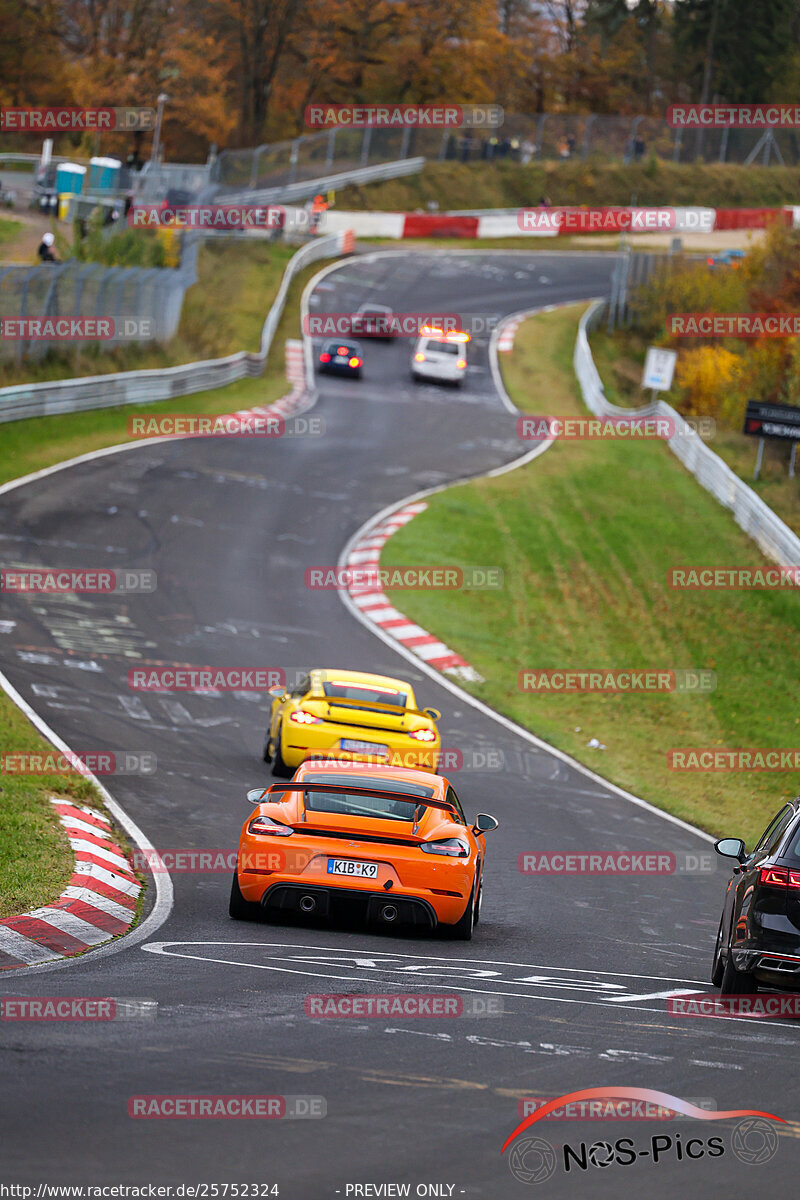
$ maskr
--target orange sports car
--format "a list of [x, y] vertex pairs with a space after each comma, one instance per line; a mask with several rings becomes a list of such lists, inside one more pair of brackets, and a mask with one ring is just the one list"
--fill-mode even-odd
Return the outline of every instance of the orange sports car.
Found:
[[233, 919], [252, 919], [275, 910], [325, 917], [354, 905], [368, 921], [386, 927], [412, 924], [436, 928], [440, 926], [459, 939], [469, 940], [480, 916], [486, 833], [498, 827], [496, 818], [482, 813], [470, 824], [448, 779], [425, 770], [319, 760], [302, 763], [291, 781], [248, 791], [248, 801], [255, 806], [242, 828], [228, 911]]

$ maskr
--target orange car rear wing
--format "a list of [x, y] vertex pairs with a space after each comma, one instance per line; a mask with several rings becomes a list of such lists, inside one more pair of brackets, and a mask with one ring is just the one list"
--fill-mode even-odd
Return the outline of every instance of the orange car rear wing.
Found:
[[418, 806], [433, 807], [453, 813], [457, 812], [451, 803], [431, 797], [419, 796], [377, 788], [368, 788], [348, 785], [325, 783], [300, 783], [290, 782], [283, 784], [273, 784], [265, 790], [261, 798], [262, 802], [266, 796], [287, 791], [295, 791], [303, 793], [324, 791], [329, 793], [345, 795], [368, 796], [384, 799], [397, 800]]

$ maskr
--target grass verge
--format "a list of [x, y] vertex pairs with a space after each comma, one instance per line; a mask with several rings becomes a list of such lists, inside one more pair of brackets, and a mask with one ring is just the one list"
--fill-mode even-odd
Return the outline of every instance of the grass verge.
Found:
[[17, 235], [22, 227], [22, 223], [16, 220], [0, 217], [0, 246], [14, 239]]
[[[797, 478], [789, 479], [790, 448], [788, 444], [767, 440], [759, 480], [753, 480], [758, 440], [737, 431], [719, 426], [709, 445], [745, 483], [755, 491], [795, 533], [800, 534], [800, 491]], [[605, 386], [605, 393], [610, 401], [623, 407], [636, 407], [648, 401], [651, 395], [642, 393], [640, 386], [642, 371], [649, 342], [634, 330], [617, 331], [610, 335], [601, 328], [590, 335], [590, 343], [594, 359]], [[678, 408], [674, 397], [667, 393], [664, 398]]]
[[[12, 916], [49, 903], [58, 898], [72, 875], [74, 860], [64, 827], [60, 823], [49, 801], [55, 795], [103, 809], [102, 801], [92, 782], [77, 774], [54, 774], [45, 776], [3, 774], [0, 788], [0, 918]], [[15, 753], [55, 754], [53, 747], [41, 737], [16, 705], [4, 694], [0, 692], [0, 746], [4, 752]]]
[[[670, 771], [666, 755], [672, 748], [794, 747], [800, 722], [792, 702], [800, 660], [797, 649], [800, 613], [794, 594], [767, 592], [675, 592], [667, 587], [667, 570], [684, 564], [763, 565], [758, 549], [661, 443], [583, 442], [558, 443], [528, 466], [500, 477], [454, 487], [430, 498], [427, 510], [388, 540], [382, 564], [497, 565], [504, 571], [504, 589], [480, 592], [392, 592], [391, 599], [403, 613], [443, 639], [478, 670], [486, 682], [467, 686], [470, 692], [619, 785], [709, 832], [737, 834], [752, 840], [783, 799], [797, 792], [796, 782], [789, 773]], [[584, 415], [571, 363], [580, 305], [531, 318], [517, 330], [514, 353], [502, 356], [507, 390], [523, 412]], [[534, 694], [517, 690], [520, 669], [553, 668], [707, 668], [716, 672], [718, 686], [711, 694]], [[608, 748], [594, 751], [586, 745], [593, 736]]]
[[440, 211], [463, 210], [466, 204], [475, 209], [512, 208], [537, 205], [541, 196], [547, 196], [554, 205], [604, 205], [744, 207], [758, 207], [794, 204], [800, 187], [800, 169], [795, 167], [762, 167], [731, 164], [677, 164], [651, 160], [631, 164], [596, 162], [590, 160], [521, 165], [514, 162], [428, 162], [418, 175], [342, 189], [336, 196], [337, 207], [344, 210], [405, 211], [425, 210], [430, 202], [438, 204]]
[[[10, 422], [1, 426], [0, 449], [0, 483], [10, 480], [87, 452], [132, 440], [127, 431], [127, 421], [131, 415], [200, 413], [205, 414], [226, 413], [276, 400], [290, 389], [286, 381], [284, 343], [287, 338], [300, 336], [299, 304], [303, 289], [308, 281], [325, 264], [315, 263], [300, 271], [290, 286], [283, 314], [279, 323], [264, 373], [259, 377], [225, 387], [148, 405], [134, 405]], [[260, 318], [259, 331], [274, 297], [274, 292], [264, 296]], [[275, 281], [275, 292], [279, 283], [279, 276]]]

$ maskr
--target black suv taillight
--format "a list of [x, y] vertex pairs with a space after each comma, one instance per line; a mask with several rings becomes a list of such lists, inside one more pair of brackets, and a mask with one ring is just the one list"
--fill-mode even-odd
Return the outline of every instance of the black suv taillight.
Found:
[[782, 867], [771, 866], [759, 868], [759, 883], [763, 886], [786, 888], [800, 888], [800, 871], [792, 870]]

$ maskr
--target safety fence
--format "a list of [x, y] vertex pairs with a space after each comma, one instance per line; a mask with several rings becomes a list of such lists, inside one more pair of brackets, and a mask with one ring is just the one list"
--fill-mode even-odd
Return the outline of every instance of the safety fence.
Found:
[[[197, 239], [186, 239], [179, 268], [128, 268], [69, 260], [63, 263], [0, 266], [0, 320], [4, 327], [4, 335], [0, 340], [0, 359], [22, 361], [39, 359], [55, 348], [76, 347], [92, 344], [108, 349], [125, 342], [149, 340], [165, 341], [174, 336], [178, 328], [185, 292], [197, 279]], [[42, 336], [5, 336], [6, 322], [10, 318], [41, 318], [45, 329], [56, 331], [63, 318], [108, 318], [107, 330], [99, 342], [95, 335], [80, 337], [81, 326], [76, 320], [64, 327], [68, 339]]]
[[0, 423], [33, 417], [131, 404], [147, 404], [220, 387], [262, 374], [285, 303], [289, 287], [297, 273], [311, 262], [353, 252], [353, 234], [344, 232], [328, 237], [321, 237], [306, 244], [291, 258], [284, 273], [279, 291], [264, 323], [259, 351], [253, 352], [241, 351], [223, 358], [183, 364], [167, 368], [125, 372], [35, 384], [24, 384], [0, 389]]
[[606, 301], [595, 301], [580, 320], [573, 358], [574, 367], [586, 405], [597, 417], [612, 418], [646, 416], [660, 417], [668, 421], [673, 432], [668, 440], [668, 446], [705, 490], [709, 491], [721, 505], [731, 511], [737, 524], [754, 540], [765, 555], [782, 565], [796, 567], [800, 562], [800, 539], [751, 488], [746, 485], [724, 461], [709, 448], [685, 419], [663, 400], [635, 410], [624, 409], [611, 403], [605, 396], [603, 384], [593, 359], [587, 334], [603, 321]]
[[337, 129], [301, 136], [289, 141], [262, 145], [251, 149], [225, 150], [219, 154], [210, 171], [210, 182], [217, 185], [220, 191], [269, 189], [278, 188], [282, 191], [302, 182], [413, 158], [436, 158], [442, 146], [442, 131], [406, 128], [389, 130], [369, 129]]

